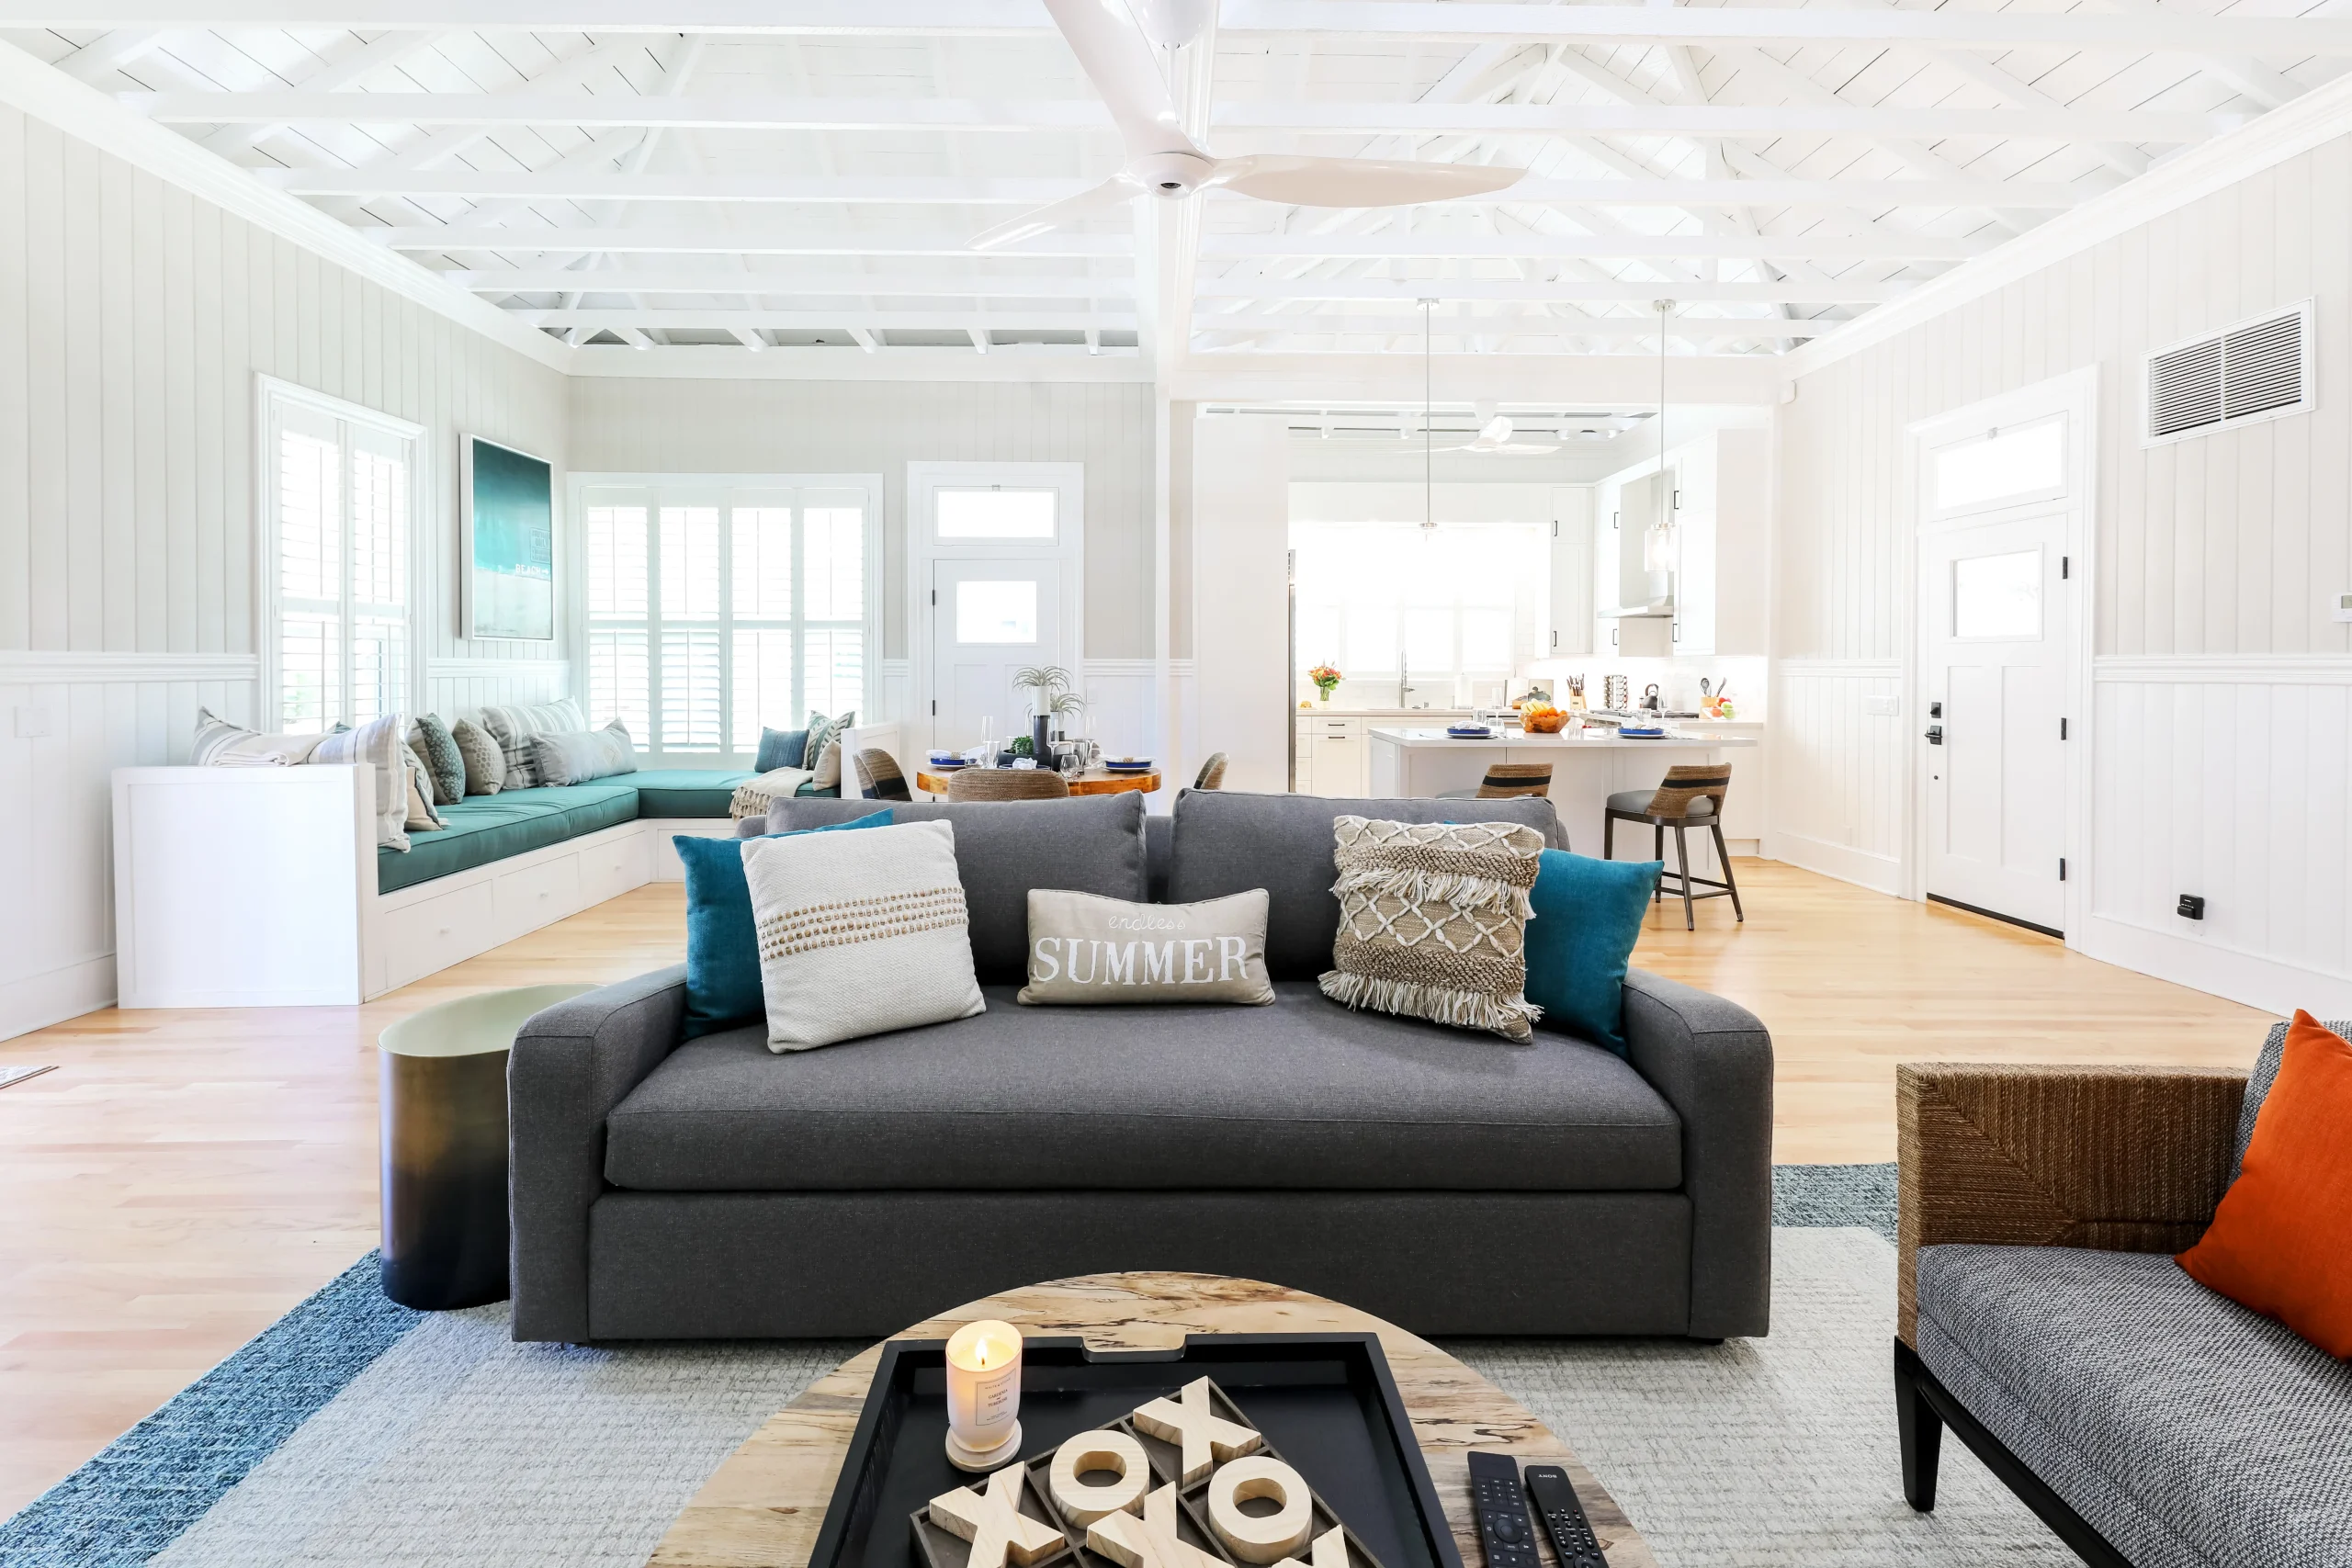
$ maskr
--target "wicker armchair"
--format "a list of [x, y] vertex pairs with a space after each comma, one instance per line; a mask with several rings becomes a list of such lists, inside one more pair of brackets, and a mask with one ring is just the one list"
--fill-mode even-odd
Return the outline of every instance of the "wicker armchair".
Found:
[[1069, 797], [1069, 786], [1059, 774], [1048, 769], [990, 769], [965, 768], [950, 775], [948, 799], [954, 802], [1061, 799]]
[[[2167, 1265], [2151, 1269], [2114, 1255], [2177, 1253], [2200, 1237], [2230, 1181], [2249, 1075], [2222, 1068], [1902, 1064], [1896, 1084], [1899, 1182], [1895, 1390], [1904, 1491], [1913, 1508], [1932, 1510], [1942, 1428], [1947, 1425], [2075, 1551], [2100, 1568], [2131, 1568], [2124, 1543], [2140, 1540], [2141, 1523], [2105, 1506], [2109, 1491], [2054, 1461], [2036, 1434], [2036, 1416], [1999, 1389], [1996, 1371], [1971, 1393], [1977, 1413], [1948, 1382], [2033, 1337], [2017, 1329], [2043, 1296], [2063, 1325], [2045, 1348], [2026, 1344], [2008, 1370], [2047, 1355], [2028, 1383], [2060, 1397], [2112, 1385], [2118, 1364], [2180, 1366], [2186, 1399], [2205, 1397], [2196, 1380], [2213, 1370], [2195, 1347], [2165, 1334], [2188, 1314], [2170, 1307], [2147, 1311], [2149, 1301], [2190, 1302], [2192, 1312], [2237, 1312]], [[1923, 1359], [1922, 1250], [1961, 1245], [1937, 1257], [1939, 1371]], [[2126, 1423], [2111, 1435], [2120, 1451], [2143, 1450], [2158, 1422]], [[1984, 1281], [2003, 1269], [2008, 1283], [1988, 1293]], [[2086, 1249], [2038, 1260], [2041, 1248]]]

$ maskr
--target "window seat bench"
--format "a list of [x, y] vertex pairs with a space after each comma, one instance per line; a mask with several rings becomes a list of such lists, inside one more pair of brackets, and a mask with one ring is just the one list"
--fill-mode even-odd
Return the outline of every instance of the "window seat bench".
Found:
[[[309, 763], [299, 767], [127, 767], [113, 773], [117, 1005], [134, 1008], [355, 1005], [649, 883], [683, 878], [674, 836], [734, 838], [729, 806], [749, 772], [653, 769], [577, 785], [501, 792], [440, 808], [447, 828], [412, 833], [407, 852], [376, 845], [372, 769]], [[869, 748], [898, 752], [899, 726], [886, 722], [844, 732], [845, 754]]]

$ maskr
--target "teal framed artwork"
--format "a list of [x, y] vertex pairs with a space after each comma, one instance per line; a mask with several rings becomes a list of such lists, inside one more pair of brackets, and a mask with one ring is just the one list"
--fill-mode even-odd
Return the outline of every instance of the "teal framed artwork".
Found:
[[460, 436], [460, 472], [463, 523], [465, 635], [472, 638], [553, 641], [556, 636], [556, 558], [552, 467], [548, 461], [479, 436]]

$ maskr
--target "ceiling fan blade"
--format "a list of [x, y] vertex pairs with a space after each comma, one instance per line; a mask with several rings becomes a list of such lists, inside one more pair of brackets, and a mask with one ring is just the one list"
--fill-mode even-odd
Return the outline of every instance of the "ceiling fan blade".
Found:
[[1040, 234], [1112, 207], [1143, 193], [1143, 186], [1124, 173], [1075, 195], [1031, 210], [976, 235], [967, 244], [975, 251], [993, 250]]
[[1216, 0], [1134, 0], [1136, 17], [1144, 31], [1155, 44], [1178, 48], [1199, 39], [1206, 28]]
[[1340, 208], [1386, 207], [1463, 198], [1504, 189], [1522, 178], [1525, 170], [1503, 166], [1408, 161], [1260, 154], [1218, 160], [1216, 173], [1209, 182], [1256, 198], [1291, 205]]
[[1184, 132], [1152, 48], [1125, 0], [1045, 0], [1046, 6], [1084, 72], [1103, 100], [1118, 128], [1130, 160], [1153, 153], [1175, 152], [1202, 155]]

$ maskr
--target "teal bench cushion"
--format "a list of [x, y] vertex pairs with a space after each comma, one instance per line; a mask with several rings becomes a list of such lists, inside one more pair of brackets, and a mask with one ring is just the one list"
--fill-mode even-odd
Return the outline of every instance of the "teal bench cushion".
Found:
[[472, 798], [439, 809], [449, 826], [443, 829], [413, 833], [408, 852], [381, 848], [379, 852], [378, 892], [389, 893], [636, 819], [639, 815], [639, 792], [628, 783], [600, 781], [579, 785], [532, 788]]
[[639, 817], [647, 818], [728, 818], [734, 789], [758, 776], [753, 773], [684, 769], [640, 771], [616, 781], [632, 784], [639, 795]]

